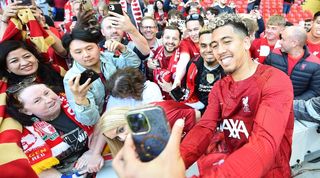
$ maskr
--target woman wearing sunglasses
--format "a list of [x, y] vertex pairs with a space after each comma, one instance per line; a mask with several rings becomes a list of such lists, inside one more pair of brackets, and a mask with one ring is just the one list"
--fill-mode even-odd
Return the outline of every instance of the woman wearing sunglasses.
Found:
[[[8, 96], [7, 101], [8, 104], [7, 109], [8, 113], [16, 119], [23, 126], [23, 130], [21, 142], [24, 152], [29, 159], [30, 164], [39, 177], [80, 177], [86, 170], [84, 164], [74, 164], [88, 149], [88, 139], [92, 132], [93, 127], [84, 126], [76, 120], [74, 113], [70, 108], [65, 96], [63, 93], [57, 94], [46, 85], [34, 83], [35, 77], [31, 77], [25, 79], [22, 81], [9, 87], [7, 91]], [[85, 153], [83, 157], [87, 156]]]

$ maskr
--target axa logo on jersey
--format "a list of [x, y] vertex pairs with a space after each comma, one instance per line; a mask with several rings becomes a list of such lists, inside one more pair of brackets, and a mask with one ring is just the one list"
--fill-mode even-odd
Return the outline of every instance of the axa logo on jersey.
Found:
[[234, 138], [237, 139], [241, 139], [240, 137], [240, 133], [243, 133], [246, 137], [248, 139], [249, 134], [247, 129], [246, 126], [242, 120], [226, 119], [224, 119], [222, 124], [220, 125], [220, 129], [223, 130], [228, 130], [230, 133], [228, 137]]

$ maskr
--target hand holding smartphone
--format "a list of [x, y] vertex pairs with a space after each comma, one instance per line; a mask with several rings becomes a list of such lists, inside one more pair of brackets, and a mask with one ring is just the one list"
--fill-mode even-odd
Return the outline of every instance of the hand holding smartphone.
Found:
[[162, 152], [166, 145], [169, 139], [170, 135], [170, 131], [168, 123], [164, 111], [161, 107], [157, 106], [151, 106], [147, 107], [134, 109], [129, 111], [126, 116], [129, 127], [132, 133], [132, 137], [138, 154], [142, 162], [147, 162], [152, 160], [158, 156]]
[[94, 71], [90, 69], [85, 70], [84, 72], [82, 72], [80, 77], [79, 84], [82, 85], [90, 78], [91, 78], [90, 84], [91, 83], [97, 79], [99, 78], [99, 74], [98, 74]]

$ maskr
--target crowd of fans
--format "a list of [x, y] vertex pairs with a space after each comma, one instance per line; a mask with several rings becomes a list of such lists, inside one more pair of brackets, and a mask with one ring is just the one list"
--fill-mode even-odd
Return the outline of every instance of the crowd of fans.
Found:
[[[0, 158], [0, 170], [6, 170], [3, 177], [80, 177], [91, 176], [100, 171], [106, 159], [114, 159], [113, 166], [120, 177], [184, 177], [186, 169], [196, 161], [200, 173], [199, 177], [290, 177], [290, 159], [294, 118], [320, 123], [320, 11], [315, 13], [313, 19], [306, 19], [303, 24], [291, 24], [285, 17], [294, 1], [283, 1], [283, 14], [275, 14], [264, 20], [259, 8], [260, 0], [248, 0], [247, 14], [238, 14], [235, 4], [226, 0], [157, 0], [153, 1], [131, 0], [46, 0], [24, 1], [0, 0], [0, 79], [0, 154], [13, 155]], [[125, 120], [125, 113], [131, 108], [143, 105], [154, 105], [162, 107], [173, 130], [167, 147], [159, 157], [148, 163], [141, 163], [135, 156], [129, 128]], [[98, 76], [81, 82], [81, 74], [91, 70]], [[177, 98], [176, 91], [183, 95]]]

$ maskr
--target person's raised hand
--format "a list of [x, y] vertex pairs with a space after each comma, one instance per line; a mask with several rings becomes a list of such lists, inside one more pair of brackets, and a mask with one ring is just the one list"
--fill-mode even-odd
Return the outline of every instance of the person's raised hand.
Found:
[[88, 21], [94, 16], [95, 12], [93, 10], [89, 11], [85, 11], [83, 8], [82, 4], [80, 4], [80, 10], [78, 14], [76, 14], [77, 18], [77, 21], [74, 28], [78, 28], [82, 29], [88, 26]]
[[126, 49], [125, 45], [120, 42], [119, 42], [115, 40], [109, 39], [111, 40], [106, 40], [104, 46], [106, 49], [107, 50], [111, 52], [116, 52], [114, 51], [118, 50], [122, 53], [125, 52]]
[[80, 85], [80, 83], [79, 83], [81, 75], [78, 75], [74, 77], [69, 79], [68, 84], [72, 93], [73, 93], [76, 104], [82, 105], [86, 105], [88, 104], [88, 100], [86, 96], [91, 86], [91, 82], [90, 84], [91, 78], [88, 79], [84, 84]]
[[135, 26], [131, 23], [131, 21], [129, 17], [126, 13], [123, 13], [123, 15], [113, 12], [109, 11], [108, 13], [112, 16], [109, 16], [108, 19], [110, 19], [112, 26], [113, 27], [121, 30], [128, 33], [132, 33], [135, 30], [137, 30]]
[[19, 10], [21, 9], [25, 9], [29, 7], [30, 6], [20, 6], [19, 4], [23, 2], [21, 1], [17, 1], [10, 3], [12, 1], [9, 1], [9, 3], [5, 8], [1, 17], [1, 21], [6, 22], [11, 18], [16, 17]]

